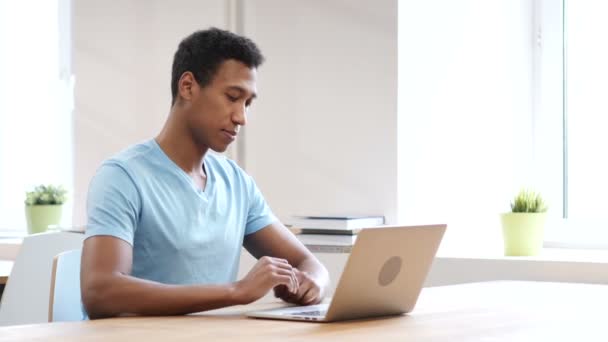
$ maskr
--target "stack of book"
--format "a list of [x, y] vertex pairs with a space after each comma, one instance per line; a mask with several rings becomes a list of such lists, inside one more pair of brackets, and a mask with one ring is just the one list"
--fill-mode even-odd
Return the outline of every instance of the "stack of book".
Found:
[[294, 216], [288, 223], [293, 231], [301, 242], [313, 252], [350, 252], [356, 240], [357, 234], [363, 229], [380, 226], [384, 224], [384, 216]]

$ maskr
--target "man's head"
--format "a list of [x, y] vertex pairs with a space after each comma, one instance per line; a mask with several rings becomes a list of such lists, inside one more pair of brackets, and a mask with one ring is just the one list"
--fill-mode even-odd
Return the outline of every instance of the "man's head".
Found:
[[245, 124], [245, 116], [248, 108], [256, 94], [256, 70], [264, 59], [256, 45], [249, 39], [220, 29], [213, 28], [206, 30], [198, 31], [185, 38], [180, 44], [174, 56], [171, 81], [172, 103], [174, 107], [179, 106], [186, 118], [186, 124], [196, 143], [222, 153], [233, 140], [240, 126]]
[[188, 71], [192, 72], [198, 83], [201, 87], [207, 86], [211, 81], [221, 63], [229, 59], [233, 59], [242, 63], [251, 69], [255, 69], [263, 63], [264, 58], [256, 45], [250, 39], [232, 33], [228, 31], [215, 28], [211, 28], [206, 30], [197, 31], [182, 40], [174, 56], [172, 70], [171, 84], [172, 98], [172, 103], [175, 103], [178, 94], [178, 82], [183, 73]]

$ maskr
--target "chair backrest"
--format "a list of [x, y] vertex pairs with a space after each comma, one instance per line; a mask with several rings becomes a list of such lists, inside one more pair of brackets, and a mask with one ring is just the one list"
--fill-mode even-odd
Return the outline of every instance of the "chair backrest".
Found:
[[82, 304], [80, 286], [80, 277], [81, 249], [63, 252], [59, 254], [54, 258], [52, 267], [48, 320], [49, 322], [70, 321], [80, 321], [86, 319], [86, 315]]
[[43, 323], [48, 322], [51, 272], [54, 257], [64, 251], [82, 248], [84, 234], [68, 232], [51, 232], [26, 236], [23, 241], [15, 260], [0, 302], [0, 326], [9, 325]]

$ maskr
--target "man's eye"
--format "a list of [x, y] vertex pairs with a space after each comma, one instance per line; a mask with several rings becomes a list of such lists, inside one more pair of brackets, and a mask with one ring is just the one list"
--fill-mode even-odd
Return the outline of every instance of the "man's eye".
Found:
[[232, 102], [236, 102], [238, 99], [238, 97], [232, 96], [228, 94], [226, 94], [227, 98]]

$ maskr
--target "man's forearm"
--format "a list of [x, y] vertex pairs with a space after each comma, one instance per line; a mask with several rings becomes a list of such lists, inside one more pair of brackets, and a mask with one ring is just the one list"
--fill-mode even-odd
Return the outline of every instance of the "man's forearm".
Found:
[[178, 315], [210, 310], [233, 305], [241, 304], [239, 299], [237, 283], [222, 285], [168, 285], [124, 275], [116, 275], [108, 276], [104, 275], [97, 279], [91, 286], [83, 287], [83, 300], [90, 318], [103, 318], [130, 314], [141, 315]]

